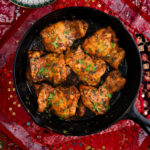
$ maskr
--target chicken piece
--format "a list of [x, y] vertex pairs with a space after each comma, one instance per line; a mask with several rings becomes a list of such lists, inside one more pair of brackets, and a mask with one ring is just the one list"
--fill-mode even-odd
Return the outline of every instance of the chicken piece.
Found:
[[39, 112], [43, 112], [47, 106], [51, 105], [51, 107], [55, 114], [60, 117], [67, 119], [70, 117], [74, 116], [76, 114], [76, 110], [79, 97], [80, 99], [80, 94], [78, 90], [75, 86], [72, 86], [68, 88], [64, 88], [59, 86], [60, 87], [53, 88], [49, 85], [45, 84], [43, 84], [43, 86], [40, 91], [38, 97], [38, 110]]
[[76, 110], [79, 97], [80, 99], [80, 94], [78, 90], [75, 86], [72, 86], [68, 88], [58, 87], [56, 87], [55, 90], [56, 91], [53, 99], [51, 102], [52, 108], [57, 116], [61, 117], [66, 119], [75, 115], [76, 114]]
[[46, 50], [49, 51], [57, 53], [61, 53], [67, 49], [65, 48], [72, 46], [73, 42], [77, 39], [84, 37], [88, 28], [88, 23], [84, 21], [80, 20], [72, 21], [65, 20], [67, 21], [60, 21], [47, 27], [41, 31], [41, 36]]
[[76, 51], [67, 51], [65, 58], [66, 62], [66, 64], [70, 66], [75, 73], [76, 74], [78, 75], [79, 80], [80, 80], [85, 83], [89, 85], [95, 86], [96, 85], [100, 82], [101, 76], [105, 73], [106, 69], [106, 64], [103, 60], [99, 59], [93, 59], [89, 56], [85, 54], [84, 53], [81, 48], [80, 46], [79, 46]]
[[109, 27], [105, 28], [103, 28], [94, 33], [94, 34], [85, 40], [82, 46], [85, 52], [86, 53], [98, 57], [102, 58], [110, 64], [113, 68], [118, 69], [119, 64], [121, 63], [125, 56], [125, 51], [119, 47], [117, 43], [118, 39], [117, 40], [116, 35], [114, 31]]
[[105, 57], [104, 60], [110, 64], [113, 68], [118, 69], [119, 66], [123, 60], [125, 56], [125, 52], [124, 49], [120, 48], [117, 44], [117, 46], [113, 48], [112, 49], [110, 52], [110, 54]]
[[79, 102], [78, 111], [78, 116], [83, 117], [85, 113], [86, 109], [82, 102], [82, 101]]
[[41, 88], [40, 86], [40, 90], [38, 93], [36, 90], [36, 94], [39, 94], [37, 95], [38, 97], [38, 101], [37, 99], [38, 106], [38, 110], [39, 112], [43, 112], [46, 108], [49, 104], [50, 106], [50, 101], [49, 103], [50, 97], [49, 99], [50, 95], [54, 94], [55, 90], [56, 89], [52, 88], [53, 87], [47, 84], [42, 84]]
[[60, 55], [55, 53], [51, 54], [48, 54], [42, 57], [40, 57], [40, 52], [35, 54], [35, 52], [31, 52], [27, 55], [29, 56], [30, 66], [30, 75], [31, 77], [33, 82], [36, 82], [45, 80], [53, 82], [54, 84], [58, 84], [66, 80], [67, 76], [70, 74], [71, 70], [70, 68], [66, 66], [63, 53], [62, 55], [61, 53]]
[[113, 71], [111, 72], [110, 72], [106, 79], [106, 80], [102, 86], [101, 86], [97, 89], [94, 87], [82, 85], [80, 87], [80, 91], [81, 97], [83, 104], [97, 115], [104, 114], [109, 108], [109, 103], [113, 93], [118, 91], [125, 85], [126, 81], [126, 79], [122, 77], [121, 76], [119, 71]]

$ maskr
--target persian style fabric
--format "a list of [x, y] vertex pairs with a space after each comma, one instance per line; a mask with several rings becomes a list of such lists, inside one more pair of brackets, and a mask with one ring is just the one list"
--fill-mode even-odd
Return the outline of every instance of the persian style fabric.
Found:
[[[115, 1], [107, 0], [59, 0], [51, 5], [37, 9], [25, 9], [18, 7], [6, 0], [1, 0], [0, 5], [0, 131], [0, 148], [11, 149], [11, 145], [12, 145], [12, 148], [20, 149], [41, 150], [45, 149], [68, 150], [80, 149], [87, 150], [115, 149], [116, 150], [122, 149], [137, 150], [146, 150], [150, 143], [150, 138], [137, 124], [130, 120], [122, 120], [104, 131], [91, 135], [83, 137], [74, 137], [61, 135], [40, 127], [34, 123], [21, 105], [17, 97], [13, 83], [12, 73], [12, 69], [14, 56], [17, 46], [23, 35], [34, 22], [43, 16], [57, 9], [74, 6], [82, 6], [95, 8], [105, 12], [106, 13], [117, 16], [126, 26], [129, 31], [130, 31], [137, 42], [140, 50], [143, 63], [143, 80], [139, 94], [136, 103], [139, 112], [141, 112], [145, 117], [150, 118], [150, 26], [149, 22], [150, 10], [147, 0], [113, 0]], [[10, 144], [13, 141], [6, 140], [10, 138], [17, 144]], [[7, 135], [7, 137], [3, 135]]]

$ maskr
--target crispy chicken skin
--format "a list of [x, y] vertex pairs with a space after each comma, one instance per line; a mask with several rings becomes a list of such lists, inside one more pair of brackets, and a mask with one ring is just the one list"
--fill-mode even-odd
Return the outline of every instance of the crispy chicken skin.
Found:
[[114, 71], [110, 72], [106, 79], [106, 80], [102, 86], [101, 86], [97, 89], [94, 87], [82, 85], [80, 85], [80, 92], [82, 101], [85, 106], [98, 115], [103, 114], [107, 111], [109, 107], [109, 103], [112, 95], [113, 93], [118, 91], [125, 85], [126, 81], [126, 79], [122, 77], [119, 71]]
[[66, 64], [70, 66], [73, 71], [78, 75], [79, 80], [80, 80], [85, 83], [93, 86], [97, 85], [100, 81], [101, 76], [105, 73], [106, 69], [106, 64], [103, 60], [99, 59], [93, 59], [89, 56], [85, 54], [84, 53], [81, 48], [80, 46], [79, 46], [76, 51], [72, 51], [68, 50], [65, 56]]
[[118, 69], [119, 64], [121, 63], [125, 56], [125, 52], [121, 47], [120, 49], [117, 43], [118, 39], [117, 40], [116, 35], [114, 31], [109, 27], [100, 29], [97, 31], [91, 36], [85, 39], [85, 40], [82, 46], [85, 52], [85, 53], [96, 56], [102, 58], [110, 64], [113, 68]]
[[79, 97], [80, 99], [80, 94], [78, 90], [75, 86], [72, 86], [68, 88], [64, 88], [60, 86], [55, 88], [53, 88], [49, 85], [45, 84], [43, 84], [38, 95], [38, 110], [39, 112], [43, 112], [47, 106], [51, 105], [51, 107], [55, 114], [60, 117], [67, 119], [70, 117], [74, 116], [76, 114], [76, 110]]
[[61, 53], [67, 49], [65, 48], [72, 46], [73, 42], [77, 39], [84, 37], [88, 28], [88, 23], [84, 21], [80, 20], [72, 21], [65, 20], [67, 21], [60, 21], [47, 27], [40, 32], [46, 50], [49, 51], [57, 53]]
[[40, 52], [29, 52], [28, 57], [29, 55], [30, 68], [29, 66], [30, 75], [32, 79], [33, 82], [37, 82], [45, 80], [53, 82], [54, 84], [58, 84], [66, 80], [67, 76], [69, 75], [71, 71], [69, 67], [67, 67], [65, 63], [64, 56], [65, 55], [61, 54], [60, 55], [55, 53], [51, 54], [48, 54], [42, 57], [39, 56], [41, 56], [40, 53], [42, 52], [38, 51]]

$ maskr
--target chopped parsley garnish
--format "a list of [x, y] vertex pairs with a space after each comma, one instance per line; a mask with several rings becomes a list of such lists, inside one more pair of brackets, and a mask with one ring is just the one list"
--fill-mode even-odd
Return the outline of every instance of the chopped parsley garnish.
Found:
[[96, 69], [95, 65], [92, 69], [92, 70], [94, 73]]
[[103, 44], [103, 46], [106, 46], [106, 44]]
[[110, 54], [106, 55], [106, 58], [109, 58], [110, 56]]
[[85, 77], [83, 80], [87, 82], [88, 82], [88, 81]]
[[69, 34], [69, 30], [67, 30], [63, 33], [66, 34], [68, 35]]
[[82, 59], [79, 59], [78, 61], [81, 65], [82, 63]]
[[114, 43], [111, 43], [111, 48], [115, 47], [114, 46]]
[[48, 98], [48, 105], [52, 104], [51, 103], [51, 99], [53, 99], [54, 95], [55, 94], [50, 93], [49, 97]]
[[50, 76], [47, 75], [44, 77], [48, 78]]
[[53, 33], [56, 33], [55, 29], [53, 29]]
[[64, 112], [68, 109], [66, 108], [62, 111]]
[[91, 68], [92, 66], [90, 63], [85, 70], [88, 71], [90, 70], [90, 66]]
[[47, 66], [50, 66], [52, 64], [46, 63]]
[[59, 102], [55, 102], [54, 105], [57, 106], [59, 105]]
[[55, 50], [58, 46], [56, 42], [54, 40], [52, 43], [55, 48]]
[[68, 131], [67, 130], [63, 130], [63, 133], [67, 133]]
[[94, 106], [93, 105], [93, 109], [97, 110], [98, 113], [100, 111], [98, 107], [97, 108], [97, 103], [92, 102]]
[[110, 98], [112, 97], [111, 94], [106, 94], [107, 97]]
[[85, 51], [85, 54], [88, 54], [88, 51]]
[[50, 39], [51, 37], [49, 33], [48, 32], [47, 35]]
[[48, 69], [44, 67], [43, 67], [38, 71], [37, 76], [41, 76], [41, 74], [44, 75], [44, 72], [42, 71], [48, 72]]
[[101, 51], [99, 48], [98, 50], [99, 54]]

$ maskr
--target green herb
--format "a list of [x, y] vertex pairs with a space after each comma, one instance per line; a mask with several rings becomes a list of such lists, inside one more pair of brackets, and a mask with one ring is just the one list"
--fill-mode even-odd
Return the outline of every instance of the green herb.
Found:
[[52, 64], [46, 63], [47, 66], [50, 66]]
[[85, 51], [85, 54], [88, 54], [88, 51]]
[[54, 28], [53, 31], [54, 35], [56, 32]]
[[51, 103], [51, 99], [53, 99], [54, 94], [50, 93], [49, 97], [48, 98], [48, 105], [52, 104]]
[[54, 95], [55, 94], [50, 93], [49, 97], [47, 98], [49, 99], [53, 99]]
[[68, 131], [67, 130], [63, 130], [63, 133], [67, 133]]
[[85, 77], [83, 80], [87, 82], [88, 82], [88, 81]]
[[111, 94], [106, 94], [107, 97], [110, 98], [112, 97]]
[[111, 48], [115, 47], [114, 46], [114, 43], [111, 43]]
[[98, 50], [99, 54], [101, 51], [99, 48]]
[[64, 118], [63, 117], [59, 117], [60, 120], [64, 120]]
[[92, 70], [94, 73], [96, 69], [95, 65], [92, 69]]
[[59, 102], [55, 102], [54, 105], [57, 106], [59, 105]]
[[64, 112], [68, 109], [66, 108], [62, 111]]
[[84, 70], [89, 71], [91, 69], [88, 67]]
[[98, 108], [96, 103], [92, 102], [94, 106], [93, 105], [93, 109], [97, 110], [97, 112], [101, 111], [98, 109], [100, 108]]
[[104, 48], [106, 45], [107, 44], [103, 44]]
[[82, 63], [82, 59], [79, 59], [78, 61], [81, 65]]
[[54, 40], [52, 43], [55, 48], [55, 50], [58, 46], [56, 42]]
[[41, 76], [39, 75], [44, 74], [43, 71], [48, 69], [44, 67], [43, 67], [38, 71], [37, 76]]
[[48, 78], [50, 76], [47, 75], [44, 77]]
[[110, 56], [110, 54], [106, 55], [106, 58], [109, 58]]
[[47, 35], [50, 39], [51, 37], [49, 33], [48, 32]]
[[67, 30], [63, 33], [66, 34], [68, 35], [69, 34], [69, 30]]

